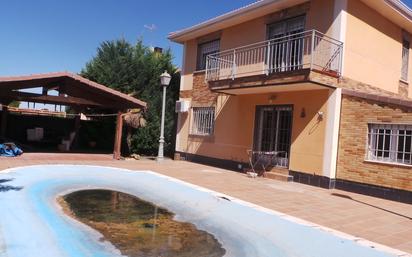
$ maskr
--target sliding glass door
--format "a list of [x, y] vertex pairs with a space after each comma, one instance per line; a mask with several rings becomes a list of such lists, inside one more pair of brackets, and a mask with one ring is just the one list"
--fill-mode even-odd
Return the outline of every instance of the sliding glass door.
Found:
[[256, 111], [255, 129], [254, 148], [255, 151], [274, 151], [278, 152], [275, 165], [283, 167], [288, 167], [289, 161], [289, 156], [291, 140], [292, 116], [292, 106], [257, 106]]

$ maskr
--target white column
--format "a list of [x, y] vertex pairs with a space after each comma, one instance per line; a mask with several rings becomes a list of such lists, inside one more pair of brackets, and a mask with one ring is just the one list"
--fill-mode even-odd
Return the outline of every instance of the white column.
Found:
[[[181, 149], [180, 145], [181, 141], [181, 138], [182, 128], [184, 125], [182, 114], [183, 116], [184, 114], [179, 112], [178, 115], [177, 122], [177, 126], [175, 144], [175, 151], [182, 152], [184, 152], [185, 149]], [[183, 52], [182, 63], [181, 74], [180, 87], [180, 91], [184, 90], [185, 78], [185, 71], [186, 59], [187, 43], [185, 42], [183, 46]], [[183, 99], [179, 97], [179, 101]]]
[[342, 64], [342, 74], [344, 74], [344, 66], [346, 41], [347, 19], [347, 10], [348, 0], [335, 0], [334, 5], [334, 20], [332, 26], [332, 37], [344, 43], [343, 47]]
[[340, 123], [341, 105], [341, 101], [342, 93], [340, 88], [335, 89], [329, 89], [329, 97], [327, 102], [326, 125], [325, 140], [324, 144], [323, 165], [323, 175], [332, 179], [336, 178], [336, 173], [337, 159], [338, 149], [339, 131]]

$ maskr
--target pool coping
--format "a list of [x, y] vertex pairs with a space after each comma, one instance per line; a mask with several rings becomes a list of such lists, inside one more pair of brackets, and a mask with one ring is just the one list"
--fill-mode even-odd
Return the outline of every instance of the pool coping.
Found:
[[103, 168], [136, 173], [136, 172], [143, 173], [148, 173], [191, 188], [200, 191], [208, 193], [218, 198], [223, 198], [241, 205], [247, 207], [269, 214], [279, 217], [297, 224], [309, 227], [325, 232], [343, 239], [349, 240], [363, 246], [378, 250], [379, 251], [394, 255], [398, 257], [412, 257], [412, 254], [402, 251], [398, 249], [381, 244], [359, 237], [324, 226], [287, 214], [271, 209], [249, 202], [240, 199], [227, 194], [222, 193], [203, 187], [191, 183], [172, 177], [149, 170], [133, 170], [125, 168], [121, 168], [108, 166], [98, 165], [70, 164], [38, 164], [36, 165], [26, 165], [0, 170], [0, 173], [10, 173], [24, 168], [31, 167], [54, 166], [78, 166], [99, 168]]

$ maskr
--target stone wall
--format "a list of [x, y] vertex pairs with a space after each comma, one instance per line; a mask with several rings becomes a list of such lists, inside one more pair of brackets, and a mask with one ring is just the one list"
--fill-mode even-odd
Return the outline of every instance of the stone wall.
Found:
[[342, 99], [342, 105], [341, 122], [339, 136], [338, 163], [337, 164], [337, 178], [356, 182], [412, 191], [412, 168], [400, 165], [376, 163], [365, 161], [367, 142], [368, 123], [403, 123], [412, 124], [412, 109], [399, 107], [394, 105], [384, 104], [380, 104], [374, 101], [351, 96], [344, 95]]

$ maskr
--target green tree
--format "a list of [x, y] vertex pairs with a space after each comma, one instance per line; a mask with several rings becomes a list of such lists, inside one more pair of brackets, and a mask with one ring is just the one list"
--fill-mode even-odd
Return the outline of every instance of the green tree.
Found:
[[86, 64], [85, 68], [81, 71], [81, 75], [89, 79], [140, 99], [147, 102], [148, 106], [144, 113], [144, 117], [147, 122], [145, 127], [133, 130], [132, 143], [132, 152], [151, 155], [156, 155], [158, 147], [158, 139], [160, 132], [160, 120], [162, 99], [160, 81], [160, 74], [166, 71], [173, 76], [167, 91], [165, 129], [165, 154], [172, 155], [174, 150], [174, 144], [176, 121], [176, 115], [174, 111], [174, 106], [179, 94], [180, 75], [177, 68], [172, 63], [173, 57], [170, 48], [162, 53], [155, 52], [143, 45], [142, 41], [139, 41], [134, 45], [121, 38], [120, 40], [108, 41], [103, 42], [97, 50], [96, 56]]
[[12, 102], [7, 106], [14, 107], [18, 108], [20, 105], [21, 104], [20, 101], [14, 101]]

